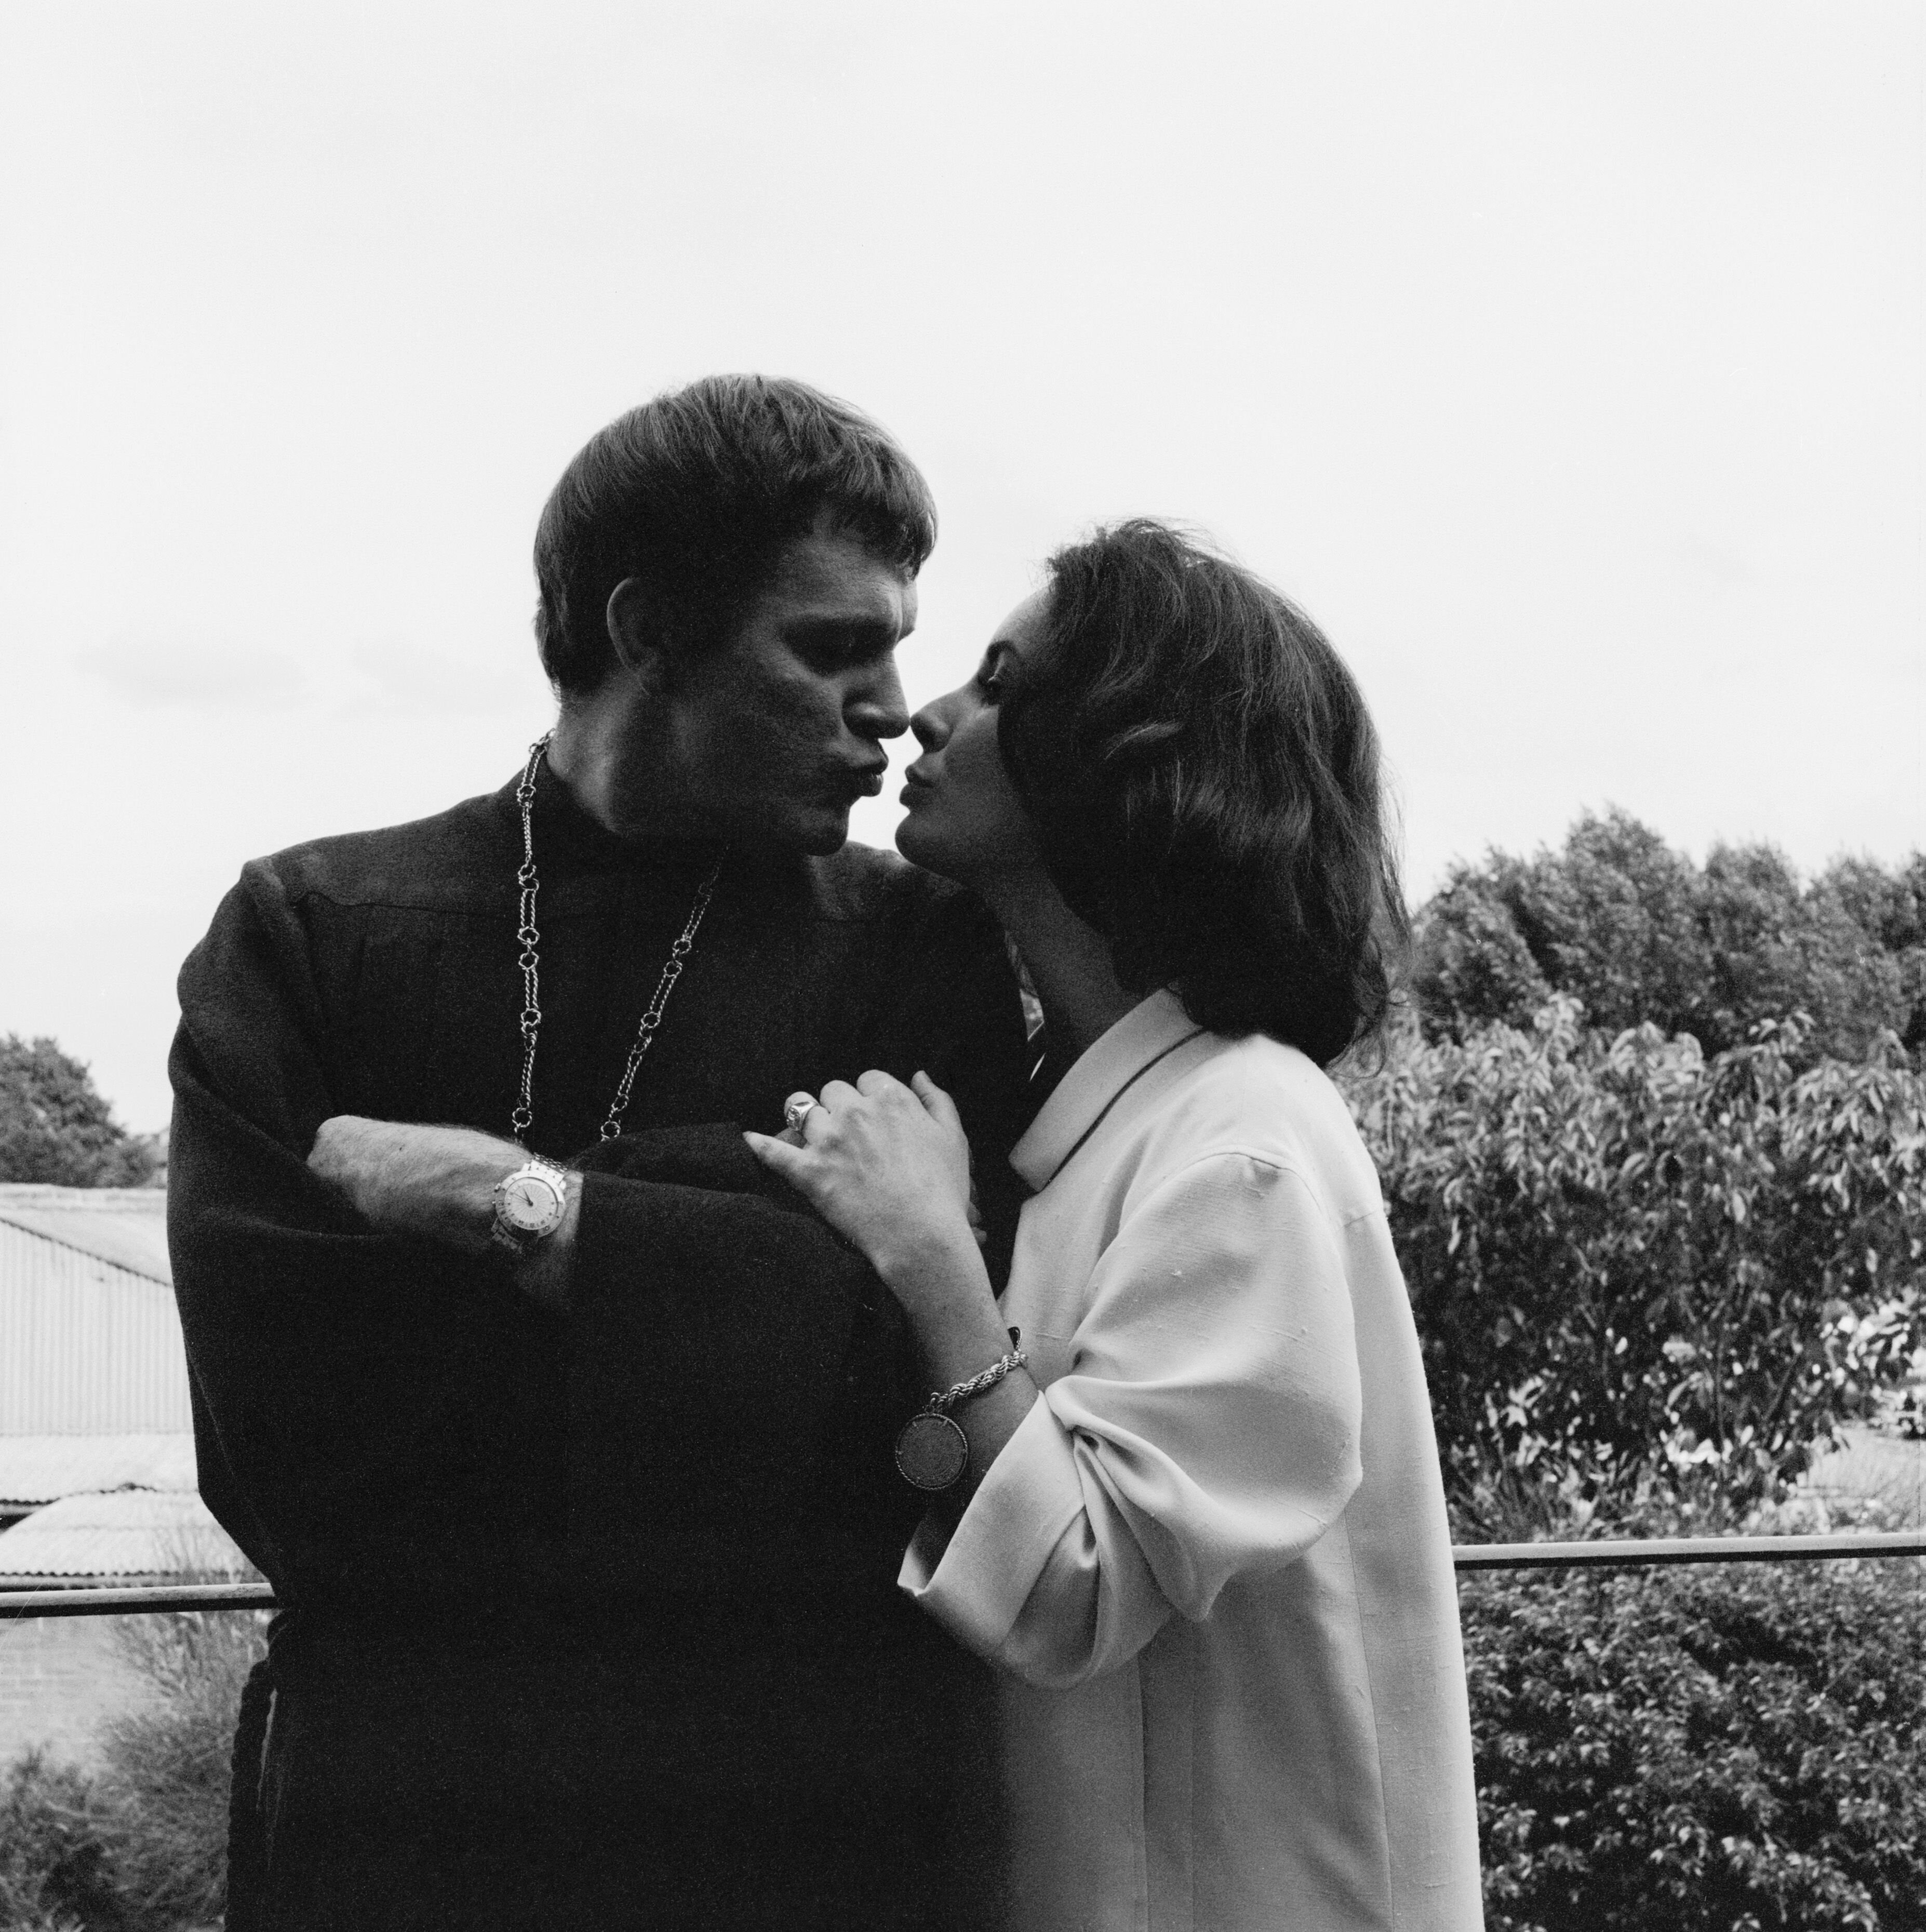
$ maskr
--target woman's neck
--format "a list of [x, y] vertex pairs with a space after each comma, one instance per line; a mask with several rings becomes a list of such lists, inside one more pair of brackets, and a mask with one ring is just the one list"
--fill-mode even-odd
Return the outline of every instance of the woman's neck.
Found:
[[1139, 1002], [1142, 995], [1127, 991], [1116, 980], [1108, 942], [1071, 910], [1047, 878], [1036, 876], [986, 890], [985, 896], [1022, 958], [1042, 1009], [1051, 1041], [1061, 1052], [1064, 1064], [1073, 1060]]

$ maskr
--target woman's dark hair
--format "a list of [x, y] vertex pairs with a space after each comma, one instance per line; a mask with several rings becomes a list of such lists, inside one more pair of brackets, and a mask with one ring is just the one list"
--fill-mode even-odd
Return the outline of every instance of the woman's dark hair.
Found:
[[1136, 519], [1061, 550], [1051, 560], [1044, 620], [999, 706], [999, 744], [1054, 883], [1072, 909], [1109, 940], [1118, 978], [1131, 992], [1174, 984], [1194, 1022], [1232, 1036], [1260, 1031], [1298, 1046], [1322, 1066], [1381, 1027], [1409, 928], [1381, 784], [1377, 738], [1358, 686], [1318, 628], [1270, 586], [1163, 524]]
[[625, 578], [638, 579], [668, 640], [686, 652], [721, 643], [788, 543], [812, 527], [822, 511], [886, 561], [914, 575], [934, 547], [934, 504], [920, 472], [884, 430], [850, 406], [794, 380], [746, 375], [710, 376], [628, 411], [592, 438], [568, 465], [543, 508], [533, 553], [540, 596], [535, 632], [549, 680], [563, 694], [584, 694], [598, 686], [614, 662], [604, 614], [610, 593]]

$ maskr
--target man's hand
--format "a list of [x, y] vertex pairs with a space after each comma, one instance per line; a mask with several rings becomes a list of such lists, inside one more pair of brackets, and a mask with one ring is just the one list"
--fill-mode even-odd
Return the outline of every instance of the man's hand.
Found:
[[[476, 1256], [490, 1252], [496, 1185], [529, 1158], [519, 1144], [470, 1129], [380, 1121], [357, 1116], [337, 1116], [322, 1122], [308, 1158], [310, 1169], [340, 1190], [366, 1220], [382, 1234], [434, 1240]], [[564, 1219], [555, 1231], [513, 1264], [518, 1286], [546, 1306], [564, 1307], [580, 1200], [580, 1177], [572, 1177]]]

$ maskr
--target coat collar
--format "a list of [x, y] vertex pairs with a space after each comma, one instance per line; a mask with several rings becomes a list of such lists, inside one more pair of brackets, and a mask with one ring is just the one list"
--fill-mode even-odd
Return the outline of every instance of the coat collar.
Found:
[[1173, 1064], [1180, 1058], [1172, 1052], [1193, 1039], [1214, 1044], [1214, 1036], [1201, 1030], [1189, 1017], [1175, 993], [1167, 988], [1150, 994], [1118, 1021], [1080, 1056], [1058, 1083], [1010, 1156], [1011, 1165], [1034, 1191], [1044, 1188], [1090, 1134], [1124, 1088], [1168, 1054]]

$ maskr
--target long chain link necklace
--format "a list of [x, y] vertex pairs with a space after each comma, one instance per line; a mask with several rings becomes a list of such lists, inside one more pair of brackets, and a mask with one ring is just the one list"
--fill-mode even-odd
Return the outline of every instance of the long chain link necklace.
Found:
[[[520, 811], [524, 857], [517, 874], [520, 896], [518, 935], [525, 999], [519, 1024], [524, 1045], [518, 1102], [512, 1114], [513, 1137], [522, 1143], [532, 1123], [532, 1089], [540, 1024], [538, 932], [536, 917], [538, 880], [532, 839], [532, 811], [536, 794], [536, 775], [553, 734], [545, 734], [532, 745], [514, 797]], [[643, 1015], [621, 1078], [598, 1133], [604, 1143], [619, 1136], [638, 1069], [652, 1044], [669, 998], [682, 972], [722, 870], [720, 858], [700, 884], [682, 932], [674, 944], [647, 1008]]]

